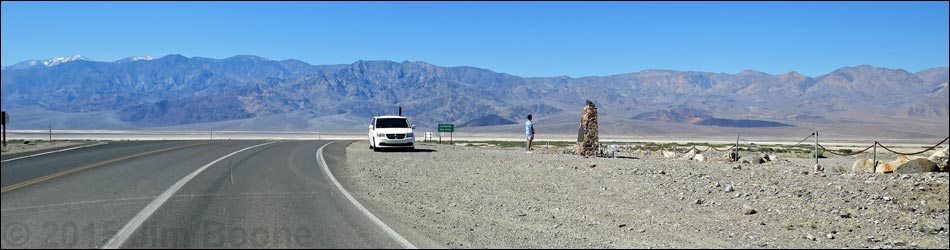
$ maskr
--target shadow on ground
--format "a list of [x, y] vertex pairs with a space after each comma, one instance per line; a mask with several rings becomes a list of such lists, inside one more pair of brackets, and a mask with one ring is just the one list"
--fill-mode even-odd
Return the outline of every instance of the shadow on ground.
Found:
[[382, 152], [386, 153], [393, 152], [400, 152], [419, 153], [430, 153], [437, 152], [437, 150], [431, 149], [385, 149], [381, 148], [376, 151], [377, 152]]

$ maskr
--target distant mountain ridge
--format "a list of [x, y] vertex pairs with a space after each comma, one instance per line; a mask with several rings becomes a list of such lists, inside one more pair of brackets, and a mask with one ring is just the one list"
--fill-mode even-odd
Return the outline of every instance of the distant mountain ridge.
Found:
[[4, 67], [3, 70], [10, 69], [30, 69], [35, 68], [50, 67], [58, 65], [63, 63], [75, 61], [88, 61], [89, 59], [80, 55], [75, 55], [67, 57], [56, 57], [46, 60], [30, 60], [15, 64], [8, 67]]
[[159, 58], [130, 58], [114, 62], [96, 62], [83, 58], [46, 65], [23, 63], [2, 70], [2, 104], [4, 109], [37, 114], [96, 114], [97, 122], [78, 120], [65, 121], [51, 115], [36, 115], [34, 119], [17, 123], [26, 127], [55, 122], [69, 128], [85, 128], [94, 123], [99, 129], [147, 128], [207, 126], [221, 128], [301, 130], [333, 128], [357, 130], [375, 114], [392, 114], [401, 105], [417, 124], [454, 123], [472, 127], [514, 124], [530, 114], [540, 117], [565, 117], [564, 122], [570, 122], [586, 99], [594, 101], [605, 116], [604, 121], [626, 122], [637, 116], [683, 108], [699, 111], [709, 116], [704, 121], [729, 125], [731, 121], [756, 120], [765, 124], [741, 122], [735, 126], [795, 125], [804, 118], [845, 119], [872, 123], [884, 117], [945, 121], [950, 117], [947, 105], [947, 67], [938, 67], [915, 73], [866, 65], [842, 68], [814, 78], [791, 72], [775, 75], [749, 70], [734, 74], [664, 70], [648, 70], [625, 74], [576, 78], [564, 77], [520, 77], [473, 67], [442, 67], [423, 62], [361, 61], [340, 65], [313, 65], [297, 60], [276, 61], [249, 55], [218, 59], [170, 55]]
[[153, 58], [149, 56], [131, 56], [133, 57], [129, 57], [115, 61], [115, 63], [125, 63], [139, 61], [143, 61], [153, 60]]

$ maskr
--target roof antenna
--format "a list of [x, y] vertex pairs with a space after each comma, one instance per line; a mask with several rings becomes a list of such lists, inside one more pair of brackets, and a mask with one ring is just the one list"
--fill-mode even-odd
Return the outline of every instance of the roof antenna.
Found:
[[403, 107], [399, 106], [399, 111], [398, 112], [399, 116], [404, 116], [402, 115], [403, 111], [402, 113], [402, 108]]

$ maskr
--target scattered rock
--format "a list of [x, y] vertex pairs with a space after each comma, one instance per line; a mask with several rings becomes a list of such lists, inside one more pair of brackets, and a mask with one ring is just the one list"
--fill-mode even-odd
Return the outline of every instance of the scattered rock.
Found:
[[587, 167], [591, 168], [595, 168], [598, 166], [595, 164], [591, 164]]
[[852, 218], [852, 214], [846, 211], [840, 211], [838, 215], [842, 218], [848, 219]]
[[900, 247], [906, 246], [906, 242], [902, 240], [896, 240], [892, 241], [891, 245], [895, 246]]
[[814, 167], [814, 171], [817, 173], [821, 173], [825, 171], [824, 167], [819, 164], [816, 164]]
[[950, 149], [950, 147], [946, 147], [941, 151], [939, 151], [930, 156], [928, 159], [929, 160], [937, 165], [938, 170], [942, 172], [946, 172], [950, 169], [948, 169], [948, 149]]
[[695, 156], [699, 154], [698, 150], [694, 149], [690, 149], [686, 154], [685, 153], [683, 158], [689, 160], [694, 160]]
[[[945, 241], [947, 222], [945, 201], [946, 173], [884, 175], [864, 174], [831, 174], [838, 165], [845, 167], [856, 159], [848, 157], [834, 158], [821, 161], [829, 178], [799, 175], [803, 170], [812, 174], [813, 159], [784, 158], [774, 165], [744, 165], [722, 162], [720, 157], [704, 163], [646, 157], [637, 161], [606, 159], [591, 161], [572, 156], [544, 155], [523, 164], [550, 166], [550, 168], [519, 169], [515, 172], [507, 171], [506, 164], [513, 160], [523, 160], [520, 154], [503, 150], [459, 149], [431, 146], [463, 168], [445, 170], [443, 156], [395, 153], [386, 155], [366, 154], [374, 160], [347, 159], [361, 168], [374, 165], [372, 173], [359, 170], [360, 176], [372, 174], [371, 198], [383, 200], [388, 204], [433, 208], [458, 207], [437, 215], [426, 208], [403, 216], [420, 222], [419, 232], [434, 233], [442, 231], [475, 229], [476, 239], [483, 236], [512, 236], [529, 243], [517, 245], [532, 248], [567, 246], [584, 247], [588, 243], [607, 248], [636, 245], [660, 248], [685, 245], [651, 236], [673, 233], [687, 238], [695, 235], [725, 238], [721, 247], [778, 247], [791, 245], [857, 248], [897, 247], [893, 240], [905, 239], [907, 247], [916, 241], [927, 247]], [[467, 233], [448, 233], [446, 240], [453, 242], [470, 241]], [[554, 171], [550, 170], [589, 167], [594, 163], [612, 166], [596, 170]], [[709, 213], [723, 211], [742, 218], [705, 218]], [[416, 192], [408, 191], [420, 187], [399, 185], [405, 181], [421, 184], [427, 180], [432, 184]], [[475, 222], [490, 220], [499, 224], [465, 227]], [[554, 209], [560, 205], [560, 212], [536, 212], [535, 207]], [[603, 197], [596, 190], [605, 186], [613, 197]], [[651, 202], [643, 206], [625, 204], [634, 199]], [[517, 232], [544, 231], [544, 235], [528, 236]], [[465, 182], [493, 182], [471, 188]], [[411, 167], [383, 167], [379, 164], [406, 165]], [[609, 235], [625, 233], [627, 237], [614, 238]], [[752, 152], [743, 152], [744, 157], [751, 158]], [[482, 216], [494, 216], [502, 218], [478, 218]], [[717, 225], [702, 224], [713, 220]], [[896, 158], [883, 156], [888, 162]], [[375, 176], [385, 176], [378, 182]], [[812, 237], [802, 237], [811, 232]]]
[[608, 152], [611, 153], [616, 153], [621, 151], [620, 146], [618, 145], [609, 145], [608, 148]]
[[757, 213], [757, 211], [751, 207], [747, 205], [743, 205], [742, 212], [745, 215], [753, 215]]
[[921, 222], [917, 223], [913, 230], [915, 230], [919, 232], [934, 235], [938, 234], [943, 231], [944, 231], [945, 228], [938, 223], [937, 221], [926, 220]]
[[663, 151], [662, 153], [664, 158], [674, 158], [676, 157], [676, 153], [675, 152], [667, 151]]
[[817, 239], [814, 235], [810, 234], [808, 234], [803, 238], [811, 241], [817, 241]]
[[738, 162], [740, 159], [739, 155], [735, 152], [729, 152], [731, 153], [727, 153], [724, 157], [725, 158], [732, 162]]
[[694, 155], [693, 160], [701, 162], [705, 162], [706, 160], [706, 159], [703, 154], [699, 154], [695, 156]]
[[761, 164], [768, 163], [761, 157], [753, 157], [751, 163], [754, 164]]

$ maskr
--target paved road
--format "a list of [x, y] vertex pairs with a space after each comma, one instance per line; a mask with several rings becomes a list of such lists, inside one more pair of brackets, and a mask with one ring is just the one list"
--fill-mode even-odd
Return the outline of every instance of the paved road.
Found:
[[[278, 142], [248, 149], [269, 142], [251, 141], [187, 142], [168, 142], [117, 143], [2, 163], [2, 236], [0, 244], [4, 248], [99, 248], [104, 246], [134, 218], [145, 219], [121, 247], [126, 248], [400, 248], [398, 244], [355, 208], [331, 183], [318, 164], [316, 151], [327, 142], [317, 141]], [[164, 203], [146, 217], [138, 217], [142, 211], [171, 187], [207, 164], [206, 169], [181, 187]], [[328, 165], [332, 166], [342, 164], [347, 143], [334, 143], [326, 148]], [[51, 175], [56, 177], [13, 189], [8, 187]], [[208, 164], [243, 149], [247, 149], [211, 165]], [[72, 168], [85, 168], [81, 171], [69, 172]]]
[[[198, 145], [208, 142], [162, 141], [158, 142], [112, 142], [108, 144], [94, 147], [84, 148], [47, 155], [1, 163], [0, 171], [0, 186], [7, 187], [19, 183], [74, 168], [104, 161], [137, 154], [179, 146]], [[10, 159], [44, 152], [40, 151], [12, 157]]]
[[26, 156], [47, 153], [54, 151], [66, 150], [72, 148], [87, 146], [91, 146], [97, 144], [107, 144], [103, 142], [99, 143], [95, 142], [87, 142], [73, 145], [63, 145], [39, 150], [23, 152], [15, 153], [5, 153], [0, 156], [0, 161], [5, 161]]

